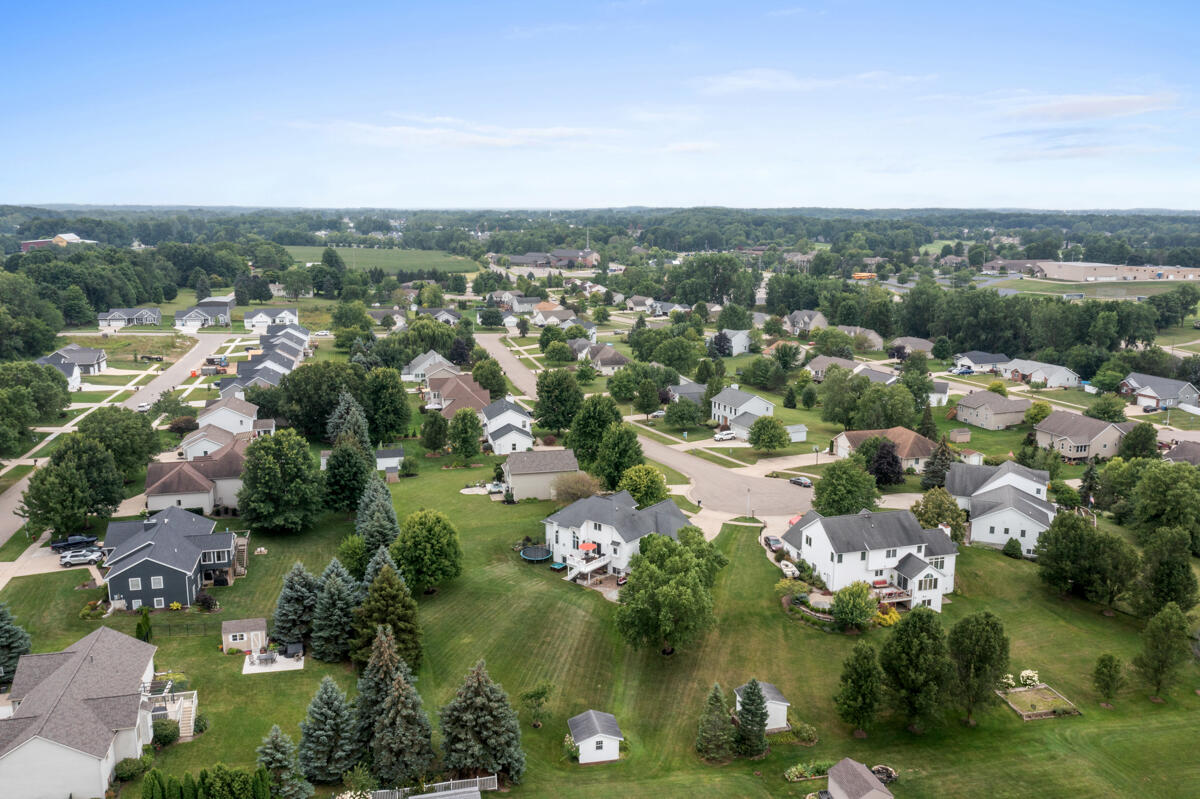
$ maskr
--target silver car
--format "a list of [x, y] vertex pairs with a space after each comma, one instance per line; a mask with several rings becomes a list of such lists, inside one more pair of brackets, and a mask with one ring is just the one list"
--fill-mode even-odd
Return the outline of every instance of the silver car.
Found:
[[90, 548], [69, 551], [64, 553], [60, 556], [60, 566], [68, 567], [82, 565], [93, 565], [99, 563], [103, 558], [103, 554], [100, 549]]

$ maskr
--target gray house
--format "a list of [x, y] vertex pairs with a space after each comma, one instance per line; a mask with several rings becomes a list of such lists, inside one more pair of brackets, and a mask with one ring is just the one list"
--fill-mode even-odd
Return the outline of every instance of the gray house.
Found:
[[183, 606], [190, 606], [204, 585], [233, 583], [236, 542], [233, 532], [214, 533], [215, 522], [180, 508], [171, 507], [154, 514], [143, 521], [109, 522], [104, 541], [107, 572], [106, 579], [111, 602], [122, 601], [128, 610], [142, 607], [165, 608], [176, 602]]
[[1196, 405], [1200, 391], [1188, 382], [1141, 373], [1132, 372], [1122, 380], [1119, 389], [1121, 394], [1134, 397], [1138, 405], [1151, 405], [1157, 408], [1177, 407], [1182, 404], [1189, 405]]

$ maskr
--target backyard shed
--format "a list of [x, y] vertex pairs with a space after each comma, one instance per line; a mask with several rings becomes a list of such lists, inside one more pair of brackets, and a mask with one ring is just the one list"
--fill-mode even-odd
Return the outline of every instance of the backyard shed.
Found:
[[619, 760], [619, 745], [624, 739], [619, 726], [614, 715], [602, 711], [588, 710], [569, 719], [568, 724], [571, 736], [579, 750], [579, 764], [610, 762]]
[[221, 628], [222, 646], [225, 652], [235, 648], [243, 651], [256, 652], [268, 644], [266, 619], [261, 618], [222, 621]]
[[[772, 733], [787, 730], [789, 726], [787, 719], [787, 714], [789, 703], [779, 689], [773, 684], [759, 680], [758, 684], [766, 700], [767, 716], [766, 733]], [[735, 689], [735, 711], [740, 711], [743, 693], [747, 687], [747, 683]]]

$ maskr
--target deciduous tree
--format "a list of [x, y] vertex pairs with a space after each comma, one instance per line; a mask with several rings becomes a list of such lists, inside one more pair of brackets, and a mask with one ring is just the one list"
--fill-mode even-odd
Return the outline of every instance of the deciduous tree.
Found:
[[854, 457], [833, 462], [827, 467], [821, 479], [815, 483], [813, 499], [813, 507], [823, 515], [829, 516], [850, 514], [865, 509], [873, 511], [878, 494], [874, 477], [865, 471], [859, 461]]
[[543, 427], [559, 432], [568, 427], [583, 405], [583, 396], [571, 372], [561, 369], [543, 371], [538, 374], [537, 383], [537, 400], [535, 404], [534, 416]]
[[624, 472], [616, 488], [619, 491], [628, 491], [642, 509], [663, 501], [668, 498], [668, 493], [666, 483], [662, 473], [655, 467], [645, 464], [640, 464], [631, 467]]
[[609, 425], [621, 422], [621, 414], [615, 402], [611, 397], [603, 395], [593, 395], [585, 399], [572, 421], [566, 439], [566, 444], [574, 450], [577, 460], [586, 468], [592, 466], [600, 450], [602, 438]]
[[253, 531], [297, 532], [312, 524], [322, 507], [323, 483], [318, 466], [310, 454], [307, 442], [293, 430], [283, 429], [274, 434], [256, 439], [247, 447], [242, 475], [242, 487], [238, 495], [238, 506], [242, 518]]
[[1177, 678], [1179, 670], [1190, 657], [1188, 622], [1180, 608], [1173, 602], [1168, 602], [1148, 622], [1142, 634], [1142, 649], [1132, 660], [1134, 669], [1152, 689], [1156, 697]]
[[636, 648], [658, 646], [668, 655], [675, 647], [694, 640], [714, 623], [711, 592], [705, 583], [702, 566], [690, 549], [664, 535], [652, 534], [641, 539], [640, 552], [632, 556], [629, 581], [621, 592], [616, 617], [617, 630], [626, 641]]
[[607, 488], [614, 490], [627, 469], [643, 462], [643, 452], [635, 431], [630, 425], [622, 423], [609, 424], [602, 437], [599, 451], [590, 468], [591, 472], [604, 482]]
[[1115, 696], [1124, 686], [1127, 680], [1123, 663], [1114, 655], [1110, 653], [1104, 653], [1098, 659], [1092, 675], [1094, 689], [1104, 702], [1111, 702]]
[[840, 681], [840, 687], [834, 699], [839, 717], [857, 731], [865, 731], [876, 717], [883, 695], [883, 674], [879, 664], [875, 648], [865, 641], [861, 641], [856, 644], [849, 657], [844, 661]]
[[454, 415], [450, 421], [448, 428], [448, 437], [452, 450], [457, 458], [465, 462], [479, 454], [480, 450], [480, 440], [483, 434], [482, 426], [477, 412], [471, 408], [460, 408]]
[[159, 451], [159, 442], [148, 415], [116, 406], [105, 406], [97, 409], [83, 418], [77, 425], [79, 432], [83, 437], [96, 441], [112, 454], [115, 466], [127, 477], [145, 466], [150, 457]]
[[984, 611], [964, 617], [951, 628], [947, 638], [948, 649], [954, 669], [954, 678], [950, 682], [950, 688], [965, 708], [969, 725], [974, 723], [973, 714], [978, 706], [992, 699], [1009, 664], [1009, 642], [1000, 619], [990, 612]]
[[690, 400], [683, 398], [667, 404], [664, 419], [666, 425], [675, 429], [688, 430], [699, 427], [703, 421], [701, 411], [698, 405]]
[[455, 578], [462, 573], [462, 553], [457, 530], [442, 512], [434, 510], [418, 510], [408, 515], [403, 521], [399, 535], [390, 547], [390, 553], [412, 591], [428, 591], [439, 584]]
[[928, 490], [912, 507], [911, 511], [923, 528], [931, 529], [944, 523], [950, 526], [952, 540], [961, 543], [965, 538], [967, 519], [966, 513], [943, 486]]
[[1188, 532], [1180, 528], [1163, 528], [1151, 534], [1144, 545], [1142, 572], [1133, 589], [1133, 603], [1140, 616], [1149, 617], [1159, 613], [1165, 605], [1172, 603], [1186, 612], [1196, 606], [1198, 598], [1197, 578], [1192, 570], [1188, 552], [1189, 540]]
[[437, 452], [446, 447], [448, 431], [448, 424], [445, 418], [436, 410], [431, 410], [426, 414], [426, 418], [421, 428], [421, 445], [430, 452]]
[[880, 653], [880, 664], [884, 674], [886, 693], [895, 707], [907, 719], [912, 729], [916, 729], [936, 713], [945, 694], [952, 668], [947, 653], [945, 635], [935, 612], [925, 607], [917, 607], [901, 617], [893, 628]]
[[475, 364], [471, 373], [474, 381], [489, 392], [490, 398], [494, 401], [502, 399], [507, 395], [508, 391], [503, 372], [498, 362], [490, 357]]
[[870, 586], [860, 580], [851, 583], [834, 593], [830, 612], [835, 622], [844, 628], [864, 629], [871, 619], [878, 605]]
[[761, 416], [752, 423], [749, 432], [748, 441], [753, 448], [760, 451], [770, 452], [787, 447], [790, 441], [787, 431], [782, 422], [772, 416]]

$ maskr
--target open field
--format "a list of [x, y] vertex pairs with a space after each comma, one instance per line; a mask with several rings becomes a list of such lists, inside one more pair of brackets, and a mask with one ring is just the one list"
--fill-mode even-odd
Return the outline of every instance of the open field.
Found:
[[1181, 430], [1200, 430], [1200, 417], [1175, 408], [1169, 412], [1163, 411], [1135, 417], [1138, 421], [1148, 421], [1169, 426]]
[[[121, 369], [146, 368], [152, 365], [163, 366], [176, 360], [195, 345], [195, 340], [182, 334], [146, 336], [96, 333], [98, 334], [68, 334], [59, 338], [88, 347], [102, 349], [106, 352], [108, 367]], [[164, 362], [155, 362], [135, 361], [134, 357], [143, 355], [160, 355], [164, 357]], [[81, 378], [88, 383], [88, 375]], [[133, 376], [126, 376], [129, 380]]]
[[[336, 251], [349, 267], [367, 269], [377, 267], [389, 272], [402, 270], [433, 269], [446, 272], [474, 272], [479, 270], [479, 264], [462, 256], [456, 256], [440, 250], [378, 249], [338, 247]], [[287, 251], [301, 264], [320, 261], [325, 248], [321, 246], [287, 246]]]
[[[946, 245], [954, 246], [956, 240], [946, 240], [940, 239], [921, 246], [920, 253], [924, 255], [932, 255], [936, 257], [940, 256], [942, 248]], [[971, 245], [973, 241], [963, 240], [964, 250]]]
[[1072, 283], [1045, 280], [1015, 278], [990, 284], [988, 288], [1008, 288], [1023, 292], [1060, 295], [1064, 294], [1081, 293], [1087, 298], [1102, 299], [1133, 299], [1138, 296], [1150, 296], [1167, 292], [1178, 285], [1172, 281], [1121, 281]]

